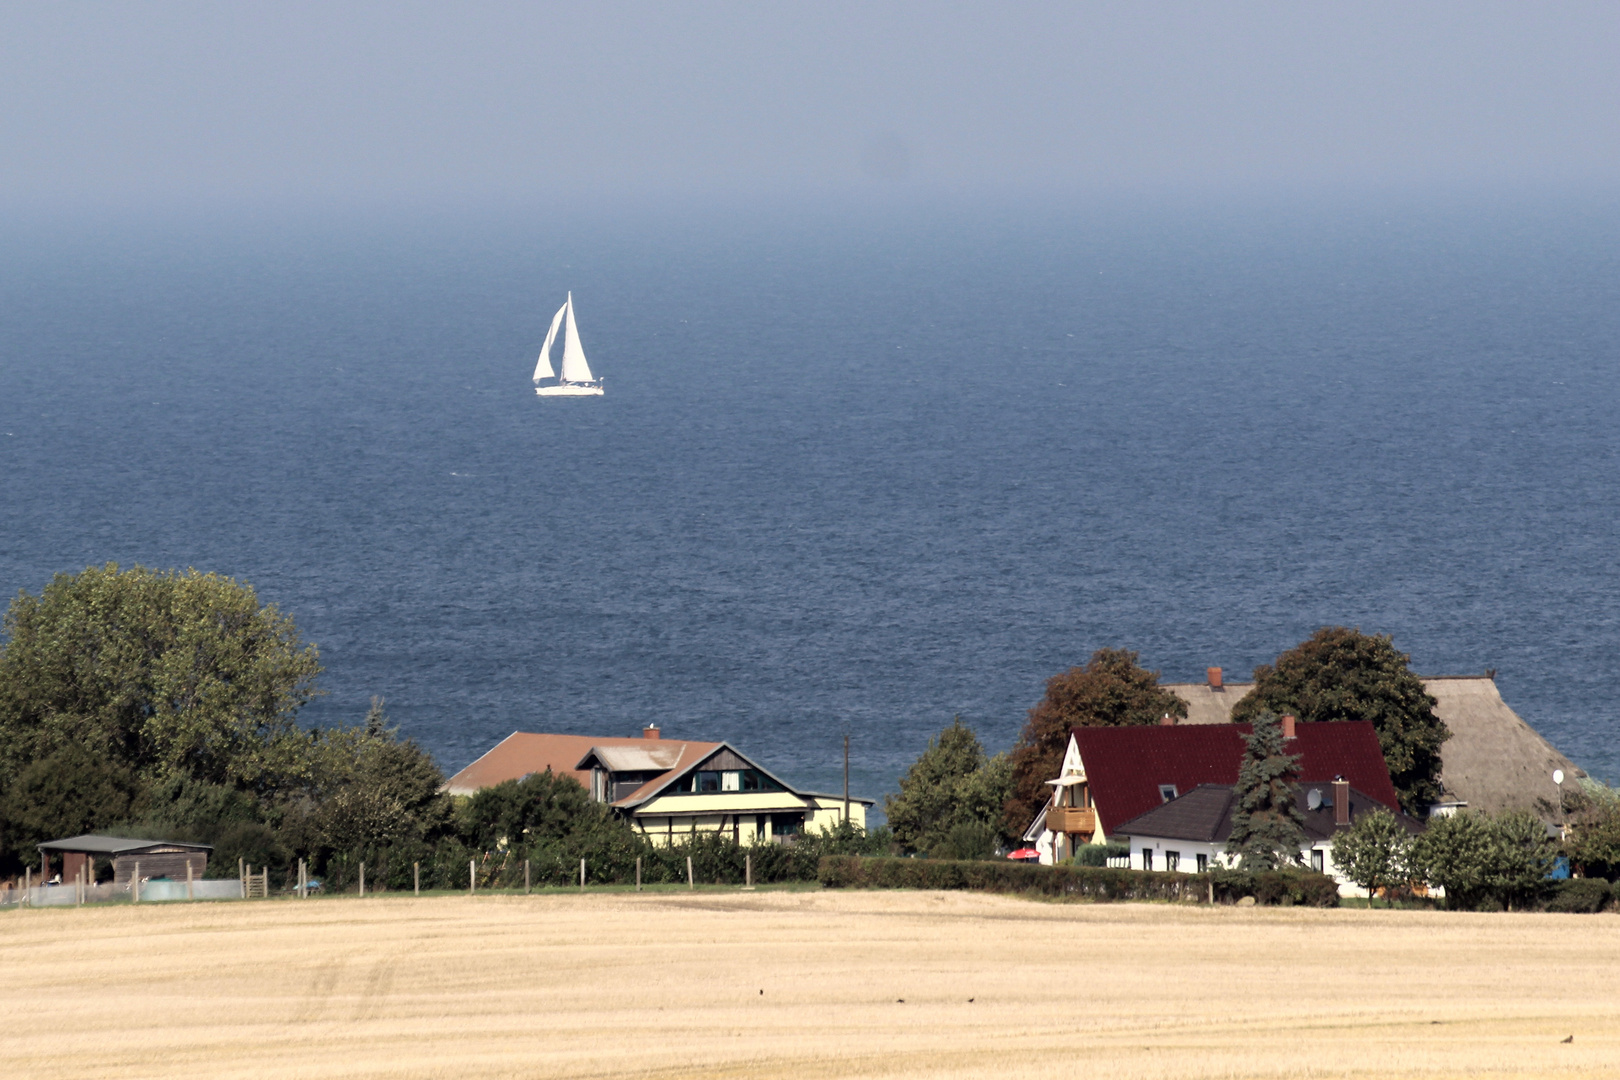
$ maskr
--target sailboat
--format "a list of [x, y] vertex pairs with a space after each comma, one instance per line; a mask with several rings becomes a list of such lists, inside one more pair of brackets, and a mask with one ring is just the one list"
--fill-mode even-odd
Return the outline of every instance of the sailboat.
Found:
[[[564, 305], [558, 310], [551, 323], [533, 375], [537, 396], [601, 396], [604, 392], [602, 379], [593, 377], [580, 342], [570, 291]], [[563, 352], [560, 378], [554, 373], [550, 360], [550, 353], [561, 326], [564, 332]], [[540, 385], [542, 381], [557, 378], [556, 382], [549, 385]]]

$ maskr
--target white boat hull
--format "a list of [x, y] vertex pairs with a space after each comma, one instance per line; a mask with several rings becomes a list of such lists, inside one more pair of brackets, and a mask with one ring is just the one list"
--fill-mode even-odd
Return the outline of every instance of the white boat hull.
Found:
[[602, 396], [604, 392], [603, 385], [598, 384], [565, 384], [540, 387], [536, 387], [535, 393], [539, 396]]

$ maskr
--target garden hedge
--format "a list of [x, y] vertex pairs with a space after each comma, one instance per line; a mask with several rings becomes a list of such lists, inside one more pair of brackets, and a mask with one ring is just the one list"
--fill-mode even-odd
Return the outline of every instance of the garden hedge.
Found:
[[1154, 872], [1106, 867], [1048, 866], [1000, 861], [963, 861], [888, 857], [826, 856], [819, 861], [818, 881], [828, 888], [898, 888], [979, 891], [1102, 901], [1126, 900], [1209, 901], [1230, 903], [1252, 896], [1258, 903], [1331, 907], [1339, 903], [1337, 887], [1330, 877], [1310, 872], [1266, 872], [1218, 871], [1213, 874]]

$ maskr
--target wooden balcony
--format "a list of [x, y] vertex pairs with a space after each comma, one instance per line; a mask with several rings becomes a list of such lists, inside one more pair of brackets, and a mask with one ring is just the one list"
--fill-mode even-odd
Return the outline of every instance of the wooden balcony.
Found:
[[1095, 831], [1095, 811], [1091, 808], [1060, 807], [1048, 810], [1045, 822], [1046, 828], [1053, 833], [1069, 833], [1090, 834]]

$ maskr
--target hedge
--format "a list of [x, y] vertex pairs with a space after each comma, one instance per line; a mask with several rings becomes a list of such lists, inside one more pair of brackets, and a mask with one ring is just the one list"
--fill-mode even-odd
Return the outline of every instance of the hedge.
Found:
[[1613, 892], [1609, 882], [1600, 878], [1575, 878], [1557, 882], [1544, 909], [1550, 912], [1577, 913], [1596, 913], [1603, 910], [1612, 900]]
[[1258, 903], [1331, 907], [1339, 903], [1337, 887], [1331, 878], [1310, 872], [1272, 872], [1253, 874], [1237, 871], [1196, 874], [1067, 865], [1048, 866], [1000, 861], [963, 861], [884, 857], [826, 856], [819, 861], [818, 880], [828, 888], [897, 888], [980, 891], [1100, 901], [1133, 900], [1207, 901], [1212, 893], [1217, 902], [1232, 902], [1251, 895]]

